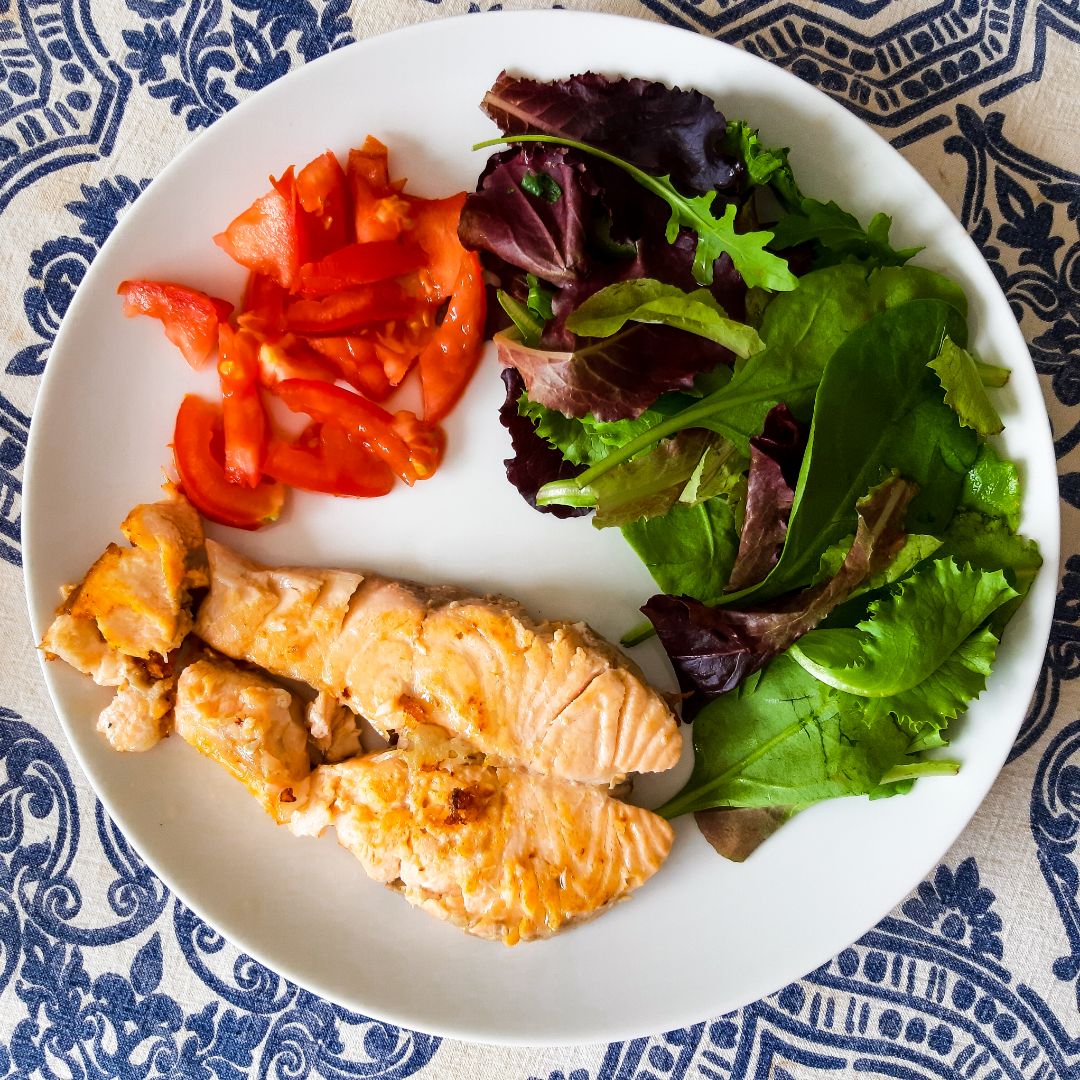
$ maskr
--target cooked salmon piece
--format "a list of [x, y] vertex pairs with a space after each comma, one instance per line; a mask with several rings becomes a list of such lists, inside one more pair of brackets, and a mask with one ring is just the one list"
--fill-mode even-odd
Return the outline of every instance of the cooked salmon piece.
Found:
[[255, 671], [243, 670], [223, 659], [203, 659], [189, 665], [179, 677], [175, 709], [175, 726], [180, 736], [206, 756], [222, 765], [245, 785], [277, 822], [286, 821], [298, 800], [304, 796], [311, 767], [308, 752], [308, 731], [302, 719], [302, 703], [286, 690]]
[[370, 877], [395, 889], [412, 904], [475, 935], [512, 944], [552, 935], [570, 924], [592, 917], [631, 893], [653, 875], [668, 855], [673, 837], [671, 825], [651, 812], [613, 799], [602, 789], [552, 776], [536, 776], [519, 768], [443, 760], [436, 764], [401, 748], [315, 769], [308, 797], [288, 823], [298, 835], [317, 835], [332, 824], [340, 844], [356, 856]]
[[39, 646], [49, 659], [62, 659], [101, 685], [118, 687], [116, 697], [99, 716], [97, 728], [117, 751], [146, 751], [170, 731], [175, 680], [168, 657], [180, 646], [191, 627], [190, 592], [207, 584], [202, 528], [198, 514], [182, 496], [172, 490], [168, 499], [135, 507], [120, 527], [132, 546], [123, 548], [111, 543], [78, 585], [66, 587], [63, 603]]
[[307, 707], [306, 718], [310, 739], [322, 762], [335, 763], [346, 760], [361, 753], [362, 747], [357, 716], [328, 693], [319, 693]]
[[334, 570], [263, 568], [214, 541], [207, 541], [210, 590], [198, 613], [194, 632], [219, 652], [259, 665], [276, 675], [297, 679], [339, 699], [385, 734], [410, 722], [431, 723], [465, 739], [498, 764], [519, 765], [544, 774], [587, 783], [611, 784], [630, 772], [661, 772], [675, 765], [682, 748], [676, 719], [664, 698], [647, 684], [638, 667], [584, 624], [534, 620], [520, 605], [500, 597], [475, 598], [462, 591]]

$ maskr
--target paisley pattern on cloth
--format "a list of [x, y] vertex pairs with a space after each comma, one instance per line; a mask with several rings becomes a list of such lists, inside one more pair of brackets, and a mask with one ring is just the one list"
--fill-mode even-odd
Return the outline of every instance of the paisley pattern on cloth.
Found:
[[900, 148], [957, 211], [1006, 291], [1042, 378], [1056, 440], [1064, 514], [1064, 564], [1050, 644], [1032, 706], [1002, 778], [954, 850], [892, 915], [833, 960], [765, 1001], [661, 1037], [580, 1049], [516, 1050], [464, 1046], [377, 1022], [317, 999], [240, 953], [169, 894], [110, 822], [71, 760], [40, 683], [24, 613], [20, 573], [22, 470], [34, 395], [57, 328], [88, 266], [125, 210], [172, 155], [238, 102], [293, 68], [359, 38], [412, 22], [505, 6], [460, 0], [169, 0], [0, 0], [0, 213], [7, 270], [0, 287], [0, 623], [5, 626], [0, 695], [0, 1078], [285, 1078], [519, 1077], [534, 1080], [654, 1080], [874, 1076], [1037, 1080], [1080, 1075], [1080, 691], [1080, 494], [1080, 15], [1074, 0], [618, 0], [566, 4], [667, 21], [726, 41], [780, 64], [841, 102]]

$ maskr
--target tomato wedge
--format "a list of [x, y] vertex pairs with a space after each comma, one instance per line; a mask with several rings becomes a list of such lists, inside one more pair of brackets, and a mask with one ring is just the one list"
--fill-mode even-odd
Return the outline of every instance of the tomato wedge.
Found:
[[361, 148], [350, 150], [347, 166], [347, 176], [353, 203], [355, 239], [359, 242], [393, 240], [409, 226], [410, 207], [409, 201], [398, 193], [400, 186], [390, 185], [387, 148], [380, 141], [369, 135]]
[[336, 156], [329, 150], [307, 164], [296, 176], [296, 190], [302, 209], [308, 216], [309, 235], [313, 258], [319, 259], [351, 242], [353, 225], [346, 175]]
[[367, 324], [406, 317], [413, 313], [417, 302], [409, 297], [395, 281], [383, 281], [336, 292], [322, 299], [302, 299], [291, 301], [286, 310], [286, 322], [289, 329], [300, 334], [338, 334]]
[[386, 374], [377, 352], [377, 346], [369, 339], [356, 335], [313, 337], [307, 339], [309, 346], [336, 369], [337, 376], [374, 401], [382, 401], [392, 393], [393, 386]]
[[279, 517], [286, 491], [280, 483], [264, 481], [254, 488], [230, 482], [225, 473], [222, 448], [223, 438], [222, 410], [194, 394], [184, 398], [177, 415], [173, 443], [174, 457], [183, 492], [203, 516], [218, 523], [247, 530], [254, 530]]
[[268, 475], [290, 486], [333, 495], [357, 497], [376, 497], [389, 493], [394, 483], [394, 475], [388, 466], [359, 443], [352, 440], [340, 424], [320, 424], [314, 437], [307, 431], [295, 444], [276, 439], [271, 440], [265, 467]]
[[289, 293], [272, 279], [258, 273], [250, 273], [248, 279], [237, 320], [238, 324], [264, 338], [273, 338], [285, 332], [285, 306]]
[[408, 485], [423, 477], [413, 461], [410, 446], [394, 428], [394, 417], [385, 410], [355, 393], [339, 387], [308, 380], [287, 380], [276, 386], [275, 392], [291, 410], [304, 413], [323, 424], [339, 424], [351, 435], [356, 437]]
[[408, 236], [422, 247], [427, 257], [427, 266], [420, 274], [421, 282], [429, 294], [437, 301], [445, 300], [452, 293], [458, 279], [462, 261], [466, 252], [458, 237], [458, 224], [466, 196], [464, 192], [447, 198], [436, 200], [409, 198], [411, 223]]
[[219, 324], [224, 321], [232, 310], [232, 304], [195, 289], [170, 282], [146, 280], [128, 280], [121, 283], [117, 291], [124, 299], [124, 314], [129, 317], [147, 315], [161, 320], [168, 340], [178, 347], [191, 367], [197, 370], [204, 367], [217, 346]]
[[486, 312], [486, 296], [479, 255], [468, 251], [461, 263], [460, 271], [444, 317], [433, 337], [420, 354], [418, 365], [421, 382], [425, 422], [434, 423], [445, 417], [459, 400], [478, 364], [482, 353]]
[[231, 481], [257, 487], [262, 475], [262, 465], [266, 450], [268, 431], [267, 419], [259, 392], [259, 343], [251, 334], [223, 325], [220, 329], [220, 355], [218, 370], [222, 396], [225, 472]]
[[392, 241], [375, 241], [366, 243], [356, 243], [343, 247], [315, 263], [304, 264], [300, 269], [299, 290], [304, 296], [319, 296], [342, 289], [397, 277], [422, 267], [426, 259], [425, 251], [417, 244]]
[[258, 349], [259, 380], [263, 386], [271, 389], [279, 383], [288, 379], [310, 379], [333, 383], [340, 377], [336, 366], [293, 335], [287, 335], [274, 342], [263, 342]]
[[293, 168], [289, 167], [279, 181], [271, 178], [272, 190], [259, 198], [246, 210], [231, 222], [223, 232], [214, 236], [214, 242], [237, 262], [251, 270], [274, 280], [284, 289], [291, 291], [296, 285], [301, 264], [307, 261], [308, 245], [302, 227], [301, 212]]

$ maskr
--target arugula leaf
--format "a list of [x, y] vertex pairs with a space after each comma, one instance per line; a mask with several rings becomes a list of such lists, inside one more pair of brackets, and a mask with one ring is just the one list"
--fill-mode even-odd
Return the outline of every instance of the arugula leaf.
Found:
[[799, 284], [783, 259], [765, 249], [774, 236], [771, 232], [736, 233], [734, 226], [736, 207], [730, 203], [719, 218], [714, 215], [711, 208], [717, 194], [715, 189], [694, 197], [685, 196], [675, 188], [669, 176], [653, 176], [627, 161], [592, 145], [566, 138], [536, 134], [523, 134], [485, 141], [472, 146], [477, 150], [505, 143], [545, 143], [573, 149], [599, 158], [622, 169], [643, 187], [666, 202], [671, 212], [666, 231], [667, 242], [674, 243], [682, 226], [691, 229], [698, 237], [693, 269], [695, 279], [702, 285], [710, 285], [713, 279], [713, 265], [720, 254], [727, 254], [747, 284], [777, 291], [790, 291]]
[[[905, 579], [891, 595], [870, 605], [866, 618], [854, 628], [813, 630], [790, 648], [791, 655], [812, 675], [836, 689], [865, 698], [891, 699], [933, 679], [947, 662], [998, 608], [1018, 595], [1007, 583], [1001, 570], [992, 572], [957, 565], [951, 558], [934, 560]], [[950, 686], [935, 685], [923, 691], [932, 700], [934, 691], [942, 692], [941, 715], [951, 719], [958, 715]], [[977, 662], [971, 669], [985, 678], [997, 643], [993, 636], [987, 663]], [[967, 655], [956, 657], [966, 663]]]
[[984, 386], [975, 360], [968, 352], [946, 337], [937, 356], [929, 362], [929, 367], [937, 373], [945, 393], [945, 403], [955, 410], [962, 424], [984, 437], [1000, 432], [1004, 426], [991, 402]]
[[875, 214], [864, 231], [855, 217], [832, 201], [825, 203], [815, 199], [803, 197], [799, 201], [797, 210], [785, 215], [773, 226], [774, 238], [771, 246], [782, 250], [812, 241], [818, 251], [814, 267], [828, 266], [843, 260], [853, 258], [875, 266], [901, 265], [920, 252], [922, 247], [907, 248], [898, 251], [890, 246], [889, 237], [892, 221], [889, 215], [882, 213]]
[[884, 785], [881, 780], [890, 770], [907, 762], [910, 737], [890, 720], [867, 726], [860, 713], [842, 709], [835, 692], [802, 669], [789, 654], [775, 658], [756, 683], [713, 700], [697, 715], [694, 725], [695, 766], [686, 787], [656, 812], [669, 819], [685, 813], [719, 807], [787, 807], [791, 812], [827, 799], [864, 794], [881, 797], [906, 791], [905, 783]]
[[959, 504], [964, 508], [993, 517], [1001, 517], [1014, 532], [1018, 528], [1022, 495], [1020, 480], [1015, 464], [1009, 460], [1001, 458], [988, 443], [979, 448], [978, 456], [965, 476]]
[[[783, 549], [778, 563], [760, 584], [731, 596], [732, 603], [776, 597], [812, 580], [823, 552], [854, 527], [855, 500], [897, 464], [891, 454], [919, 405], [940, 396], [940, 388], [925, 364], [937, 353], [944, 334], [964, 335], [964, 323], [954, 308], [938, 300], [914, 300], [883, 312], [852, 333], [829, 360], [819, 387], [811, 432]], [[922, 486], [932, 482], [933, 475], [905, 469], [905, 476]]]
[[699, 289], [692, 293], [651, 278], [636, 278], [609, 285], [590, 296], [566, 318], [565, 327], [572, 332], [588, 337], [607, 337], [617, 332], [629, 321], [667, 325], [704, 337], [728, 349], [738, 357], [745, 358], [763, 350], [764, 344], [754, 328], [728, 318], [722, 307], [707, 289]]
[[739, 537], [733, 508], [727, 498], [718, 496], [693, 505], [678, 502], [665, 515], [640, 520], [621, 527], [624, 537], [646, 566], [659, 588], [665, 592], [676, 592], [691, 596], [705, 603], [713, 603], [722, 596], [736, 553]]

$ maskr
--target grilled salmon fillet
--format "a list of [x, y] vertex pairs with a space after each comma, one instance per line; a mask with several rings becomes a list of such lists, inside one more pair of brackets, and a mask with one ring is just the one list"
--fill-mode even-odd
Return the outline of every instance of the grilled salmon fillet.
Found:
[[308, 752], [308, 731], [301, 718], [303, 704], [288, 691], [258, 673], [240, 669], [226, 660], [202, 659], [185, 668], [178, 681], [175, 709], [175, 726], [179, 735], [202, 753], [223, 766], [247, 787], [274, 819], [280, 823], [289, 818], [294, 804], [303, 795], [311, 768]]
[[118, 687], [116, 696], [98, 718], [97, 728], [117, 751], [146, 751], [169, 733], [176, 681], [168, 658], [182, 643], [191, 628], [190, 592], [207, 584], [201, 520], [189, 502], [171, 490], [168, 499], [134, 507], [120, 528], [132, 546], [124, 548], [111, 543], [78, 585], [67, 588], [65, 598], [40, 646], [48, 659], [62, 659], [101, 685]]
[[611, 784], [629, 772], [662, 772], [676, 764], [682, 748], [676, 719], [662, 696], [648, 685], [637, 667], [584, 624], [534, 620], [519, 604], [500, 598], [474, 598], [463, 592], [337, 570], [263, 568], [222, 545], [207, 540], [210, 590], [196, 617], [195, 634], [224, 655], [256, 664], [276, 675], [300, 680], [342, 701], [385, 733], [411, 722], [436, 724], [501, 763], [584, 783]]
[[644, 883], [663, 864], [674, 838], [671, 826], [653, 813], [611, 798], [603, 789], [555, 777], [533, 775], [520, 768], [443, 760], [433, 764], [403, 748], [316, 768], [307, 800], [290, 819], [290, 829], [301, 835], [318, 834], [333, 824], [340, 843], [358, 858], [370, 877], [401, 892], [409, 902], [475, 935], [512, 943], [550, 936], [567, 925], [594, 916]]

